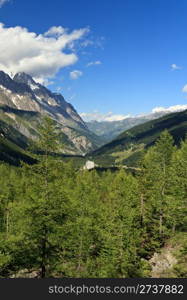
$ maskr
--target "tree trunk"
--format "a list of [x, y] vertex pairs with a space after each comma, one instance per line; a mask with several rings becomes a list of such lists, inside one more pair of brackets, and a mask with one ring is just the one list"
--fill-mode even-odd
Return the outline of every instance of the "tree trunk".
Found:
[[42, 257], [41, 266], [41, 278], [45, 278], [46, 276], [46, 239], [43, 239], [42, 242], [42, 250], [41, 259]]
[[159, 224], [159, 234], [161, 235], [163, 231], [163, 227], [162, 229], [163, 225], [163, 216], [161, 211], [160, 215]]
[[83, 241], [82, 234], [81, 232], [81, 237], [79, 250], [78, 261], [77, 271], [79, 271], [81, 268], [82, 259], [82, 255]]
[[8, 239], [9, 227], [9, 210], [7, 207], [6, 220], [6, 236]]
[[175, 222], [172, 227], [172, 232], [174, 235], [176, 227], [176, 226]]
[[140, 222], [142, 226], [144, 222], [144, 199], [143, 194], [141, 194], [140, 199], [141, 203], [140, 212], [140, 217], [141, 219]]
[[42, 264], [41, 269], [41, 278], [45, 278], [46, 276], [46, 271], [45, 264]]

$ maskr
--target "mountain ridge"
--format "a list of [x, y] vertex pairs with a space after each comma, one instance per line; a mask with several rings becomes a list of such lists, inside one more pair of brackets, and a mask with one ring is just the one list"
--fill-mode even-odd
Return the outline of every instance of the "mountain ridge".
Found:
[[[162, 110], [164, 111], [155, 112], [151, 112], [147, 114], [137, 115], [128, 117], [122, 120], [110, 121], [96, 121], [98, 120], [87, 121], [86, 123], [89, 129], [97, 135], [100, 136], [103, 140], [103, 144], [108, 143], [114, 139], [126, 130], [133, 128], [133, 127], [161, 117], [172, 113], [171, 111], [167, 110]], [[177, 110], [172, 112], [178, 112], [185, 110], [186, 109], [182, 109], [178, 110], [176, 109]]]
[[179, 144], [182, 139], [184, 139], [187, 133], [187, 110], [184, 111], [173, 113], [163, 116], [160, 118], [143, 123], [123, 132], [116, 138], [92, 152], [87, 155], [98, 164], [105, 165], [114, 165], [116, 164], [121, 165], [125, 164], [129, 166], [136, 166], [136, 162], [140, 159], [142, 154], [145, 149], [153, 145], [159, 137], [162, 131], [166, 129], [171, 133], [173, 137], [176, 144]]
[[[35, 82], [31, 76], [23, 72], [15, 74], [13, 78], [4, 72], [0, 70], [0, 104], [1, 110], [0, 119], [7, 122], [22, 134], [28, 139], [37, 137], [37, 128], [41, 121], [42, 116], [47, 114], [57, 123], [60, 130], [65, 138], [66, 142], [65, 146], [62, 152], [73, 154], [84, 154], [88, 151], [95, 149], [100, 143], [100, 139], [88, 129], [85, 123], [71, 104], [65, 101], [64, 97], [60, 94], [51, 92], [51, 91], [39, 83]], [[30, 118], [30, 123], [27, 119], [29, 112], [33, 112], [33, 118]], [[34, 135], [30, 133], [34, 131]]]

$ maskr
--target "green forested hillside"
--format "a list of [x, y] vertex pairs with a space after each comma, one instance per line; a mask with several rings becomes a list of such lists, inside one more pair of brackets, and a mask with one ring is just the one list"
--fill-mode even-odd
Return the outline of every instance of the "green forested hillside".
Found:
[[[166, 131], [162, 132], [155, 145], [149, 148], [142, 160], [138, 174], [134, 175], [127, 173], [122, 169], [115, 173], [107, 172], [99, 173], [95, 170], [91, 171], [76, 169], [69, 163], [65, 163], [61, 157], [49, 155], [58, 151], [58, 132], [50, 119], [46, 119], [40, 129], [40, 139], [36, 147], [42, 150], [45, 155], [37, 155], [37, 164], [24, 164], [20, 167], [14, 167], [1, 163], [0, 170], [0, 277], [7, 277], [100, 277], [151, 277], [151, 266], [148, 260], [165, 245], [169, 239], [179, 235], [181, 240], [186, 237], [187, 219], [187, 141], [184, 141], [176, 148], [172, 136]], [[186, 244], [181, 242], [181, 253], [179, 257], [179, 263], [176, 273], [178, 277], [185, 277], [187, 273], [186, 265], [183, 261], [186, 254]]]
[[119, 135], [116, 139], [93, 152], [89, 155], [95, 162], [101, 165], [105, 165], [118, 164], [116, 165], [124, 164], [132, 166], [136, 166], [138, 161], [142, 156], [145, 149], [153, 145], [160, 135], [163, 130], [167, 129], [173, 137], [175, 144], [179, 144], [182, 139], [184, 139], [187, 132], [187, 109], [186, 111], [175, 113], [170, 114], [155, 120], [150, 121], [132, 128]]

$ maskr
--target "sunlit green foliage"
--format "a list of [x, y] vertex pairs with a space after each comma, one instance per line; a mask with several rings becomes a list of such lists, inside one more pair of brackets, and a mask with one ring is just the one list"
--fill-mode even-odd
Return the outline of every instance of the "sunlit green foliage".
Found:
[[[168, 238], [186, 230], [187, 224], [187, 141], [182, 142], [179, 148], [174, 147], [171, 135], [166, 130], [162, 133], [160, 138], [155, 145], [148, 150], [139, 166], [139, 175], [133, 175], [123, 169], [117, 172], [102, 172], [74, 169], [72, 163], [65, 163], [60, 157], [53, 155], [58, 148], [57, 133], [52, 120], [46, 118], [41, 127], [41, 137], [37, 146], [40, 151], [37, 157], [37, 163], [32, 165], [23, 164], [18, 168], [9, 166], [5, 164], [0, 164], [0, 277], [9, 277], [21, 270], [38, 271], [38, 277], [138, 277], [150, 276], [147, 260]], [[185, 265], [181, 257], [182, 270], [177, 270], [178, 274], [186, 274]]]

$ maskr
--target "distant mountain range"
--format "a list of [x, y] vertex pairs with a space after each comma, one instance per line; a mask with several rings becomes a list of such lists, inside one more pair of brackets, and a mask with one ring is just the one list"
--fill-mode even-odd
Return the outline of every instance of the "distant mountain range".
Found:
[[151, 113], [144, 115], [138, 115], [133, 117], [129, 117], [119, 121], [97, 121], [93, 120], [93, 121], [86, 122], [86, 124], [90, 131], [91, 131], [97, 135], [102, 138], [103, 144], [107, 143], [111, 141], [126, 130], [127, 130], [137, 125], [142, 124], [151, 120], [157, 119], [161, 117], [170, 113], [172, 113], [167, 110]]
[[123, 164], [130, 165], [135, 164], [146, 148], [153, 144], [164, 129], [168, 129], [174, 137], [176, 143], [179, 143], [180, 139], [184, 138], [187, 131], [187, 111], [179, 112], [165, 115], [169, 112], [163, 111], [142, 116], [127, 118], [121, 121], [105, 122], [99, 122], [95, 121], [86, 123], [84, 122], [70, 103], [66, 102], [61, 94], [53, 93], [48, 89], [40, 84], [34, 81], [32, 77], [24, 73], [18, 73], [12, 78], [7, 74], [0, 70], [0, 160], [15, 164], [17, 164], [21, 161], [33, 162], [26, 149], [30, 141], [38, 138], [38, 127], [41, 121], [41, 117], [47, 114], [54, 119], [60, 131], [59, 140], [62, 145], [61, 153], [69, 155], [81, 155], [94, 161], [98, 164], [104, 165]]
[[7, 74], [0, 70], [0, 143], [1, 157], [7, 156], [9, 152], [7, 147], [14, 148], [13, 144], [17, 147], [25, 148], [28, 143], [29, 139], [36, 139], [38, 135], [37, 129], [42, 115], [47, 114], [55, 120], [61, 133], [61, 140], [64, 145], [63, 152], [71, 154], [84, 154], [89, 151], [96, 149], [100, 144], [101, 146], [100, 138], [90, 131], [87, 126], [70, 103], [67, 103], [61, 94], [53, 93], [48, 89], [40, 84], [34, 81], [32, 77], [24, 73], [18, 73], [12, 78]]
[[174, 113], [160, 117], [160, 118], [143, 123], [123, 132], [119, 136], [109, 143], [106, 144], [88, 155], [88, 158], [93, 161], [102, 166], [119, 165], [136, 166], [136, 164], [141, 157], [144, 152], [144, 150], [154, 144], [164, 129], [167, 129], [172, 135], [176, 144], [179, 144], [182, 139], [184, 139], [187, 134], [187, 109], [185, 111]]

